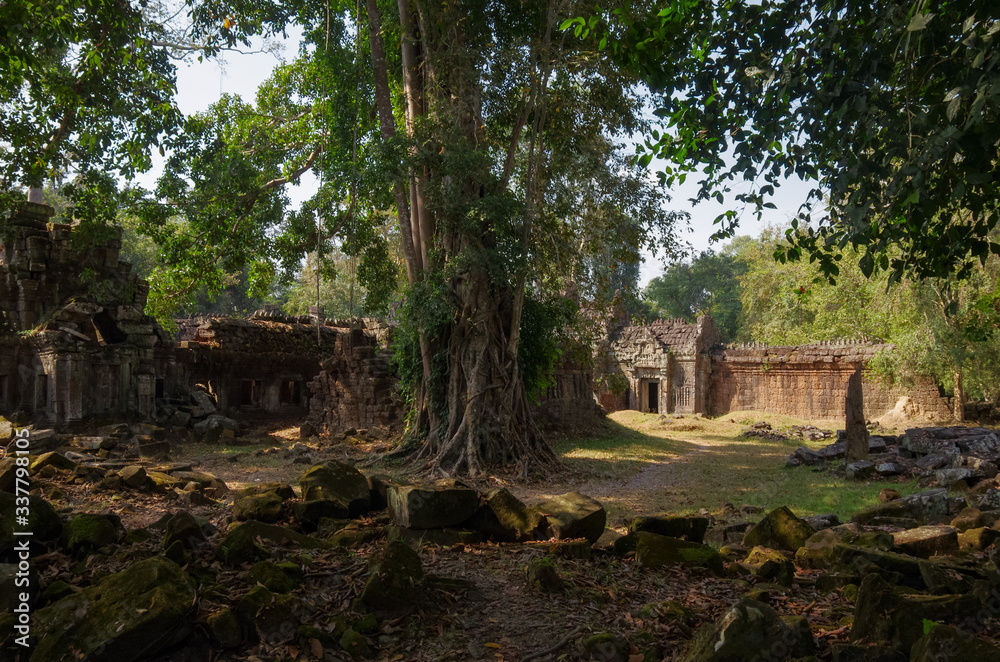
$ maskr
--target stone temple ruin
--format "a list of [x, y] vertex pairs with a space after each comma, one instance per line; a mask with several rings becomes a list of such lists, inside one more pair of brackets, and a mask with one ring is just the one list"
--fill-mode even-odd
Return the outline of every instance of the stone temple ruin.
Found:
[[[756, 410], [814, 420], [843, 418], [848, 379], [858, 367], [867, 365], [879, 350], [892, 349], [889, 345], [857, 341], [838, 341], [796, 346], [723, 346], [711, 318], [704, 316], [692, 324], [681, 319], [663, 320], [644, 326], [625, 326], [612, 342], [613, 366], [623, 387], [615, 391], [605, 388], [600, 394], [600, 401], [607, 410], [629, 409], [655, 413], [702, 414], [716, 416], [739, 410]], [[908, 397], [910, 406], [929, 418], [946, 421], [952, 417], [950, 403], [929, 380], [907, 388], [885, 384], [866, 372], [863, 379], [865, 416], [875, 418], [893, 409], [902, 397]]]
[[[55, 211], [44, 205], [24, 203], [0, 222], [0, 416], [22, 411], [37, 425], [68, 429], [88, 421], [154, 420], [158, 425], [204, 432], [238, 428], [230, 416], [237, 412], [284, 413], [301, 416], [310, 430], [320, 433], [372, 427], [401, 430], [404, 412], [389, 359], [390, 327], [376, 320], [328, 321], [318, 326], [311, 318], [291, 318], [263, 311], [246, 320], [223, 318], [180, 320], [175, 340], [144, 313], [148, 287], [120, 257], [120, 233], [100, 243], [76, 241], [77, 226], [50, 222]], [[855, 342], [824, 343], [794, 347], [722, 346], [711, 318], [701, 317], [695, 323], [666, 319], [646, 326], [626, 326], [612, 336], [608, 354], [614, 379], [602, 379], [597, 389], [584, 351], [567, 352], [549, 387], [537, 395], [536, 413], [543, 427], [584, 427], [608, 410], [632, 409], [644, 412], [719, 415], [733, 410], [753, 409], [817, 420], [841, 417], [848, 376], [885, 345]], [[948, 402], [931, 382], [904, 391], [865, 376], [865, 413], [872, 418], [891, 409], [903, 394], [927, 416], [946, 421], [951, 415]]]

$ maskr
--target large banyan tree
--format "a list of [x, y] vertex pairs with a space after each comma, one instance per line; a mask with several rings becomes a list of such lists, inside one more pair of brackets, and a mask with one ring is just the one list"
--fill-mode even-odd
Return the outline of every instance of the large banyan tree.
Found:
[[[277, 276], [297, 270], [304, 252], [336, 249], [359, 258], [358, 274], [373, 301], [393, 295], [397, 273], [405, 272], [404, 304], [400, 310], [399, 367], [412, 407], [410, 447], [428, 471], [475, 474], [500, 465], [544, 473], [559, 463], [532, 421], [529, 402], [559, 354], [554, 341], [574, 298], [612, 297], [614, 291], [633, 287], [641, 252], [656, 245], [674, 252], [673, 229], [680, 215], [664, 210], [665, 194], [624, 154], [623, 143], [648, 129], [641, 89], [625, 69], [598, 55], [599, 44], [559, 30], [565, 18], [593, 11], [593, 5], [555, 0], [357, 0], [187, 0], [180, 12], [171, 12], [170, 1], [80, 0], [74, 4], [127, 8], [139, 29], [130, 43], [123, 25], [121, 48], [110, 55], [125, 70], [149, 65], [136, 59], [131, 44], [175, 57], [208, 56], [302, 29], [298, 56], [277, 68], [252, 101], [226, 95], [206, 113], [185, 119], [183, 130], [159, 137], [168, 161], [155, 189], [128, 197], [133, 222], [158, 243], [160, 264], [151, 277], [153, 311], [163, 317], [198, 286], [222, 287], [237, 272], [262, 289]], [[319, 181], [315, 195], [293, 210], [286, 191], [309, 172]], [[87, 15], [69, 8], [63, 27]]]

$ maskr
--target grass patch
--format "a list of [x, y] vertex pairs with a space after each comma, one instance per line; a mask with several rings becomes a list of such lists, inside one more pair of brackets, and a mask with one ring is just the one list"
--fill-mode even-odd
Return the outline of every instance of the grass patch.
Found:
[[636, 416], [643, 416], [637, 412], [626, 412], [635, 416], [622, 416], [606, 420], [594, 434], [562, 440], [555, 443], [554, 449], [569, 468], [576, 472], [596, 477], [617, 478], [633, 475], [649, 464], [656, 463], [693, 451], [697, 448], [694, 444], [659, 435], [650, 434], [641, 430], [641, 426], [633, 426]]
[[855, 512], [878, 502], [877, 495], [882, 488], [891, 487], [907, 495], [921, 490], [915, 481], [851, 481], [830, 471], [815, 472], [809, 467], [785, 469], [786, 458], [797, 446], [822, 447], [834, 440], [807, 441], [802, 439], [770, 440], [738, 437], [747, 426], [758, 421], [767, 421], [775, 432], [788, 432], [791, 427], [810, 424], [795, 418], [757, 412], [736, 412], [713, 420], [699, 416], [664, 416], [627, 411], [613, 413], [605, 424], [593, 434], [556, 443], [556, 450], [569, 467], [594, 479], [612, 479], [605, 485], [588, 484], [588, 490], [605, 492], [596, 496], [622, 521], [636, 515], [691, 514], [703, 509], [717, 516], [724, 516], [727, 506], [758, 505], [768, 511], [786, 505], [800, 516], [833, 513], [845, 521]]

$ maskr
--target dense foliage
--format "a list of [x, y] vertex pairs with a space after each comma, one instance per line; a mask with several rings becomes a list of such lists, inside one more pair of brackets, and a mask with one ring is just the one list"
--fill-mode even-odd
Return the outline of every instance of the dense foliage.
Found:
[[[807, 255], [818, 260], [825, 275], [838, 276], [837, 253], [848, 245], [862, 252], [859, 264], [864, 276], [886, 269], [894, 282], [908, 275], [944, 278], [969, 274], [973, 264], [998, 251], [992, 235], [1000, 219], [1000, 157], [1000, 59], [996, 46], [1000, 25], [994, 0], [959, 2], [814, 0], [674, 0], [640, 21], [615, 9], [573, 23], [577, 34], [604, 33], [608, 53], [615, 59], [639, 70], [659, 96], [657, 114], [666, 119], [667, 131], [651, 133], [643, 160], [659, 154], [670, 162], [662, 176], [669, 184], [701, 170], [701, 197], [721, 196], [735, 179], [750, 181], [752, 189], [737, 197], [763, 211], [770, 196], [786, 177], [794, 174], [813, 185], [809, 200], [778, 259]], [[732, 236], [738, 216], [732, 211], [719, 219], [721, 236]], [[688, 33], [691, 49], [682, 57], [674, 50], [677, 32]]]

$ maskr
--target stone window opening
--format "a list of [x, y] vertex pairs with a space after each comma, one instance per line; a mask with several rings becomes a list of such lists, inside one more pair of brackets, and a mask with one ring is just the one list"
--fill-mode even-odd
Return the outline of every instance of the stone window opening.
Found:
[[297, 406], [301, 404], [301, 382], [296, 380], [281, 381], [279, 393], [279, 404]]
[[165, 395], [165, 378], [155, 378], [155, 393], [154, 397], [157, 399], [163, 399]]
[[245, 379], [241, 381], [240, 404], [241, 407], [255, 408], [260, 407], [262, 390], [262, 380]]

